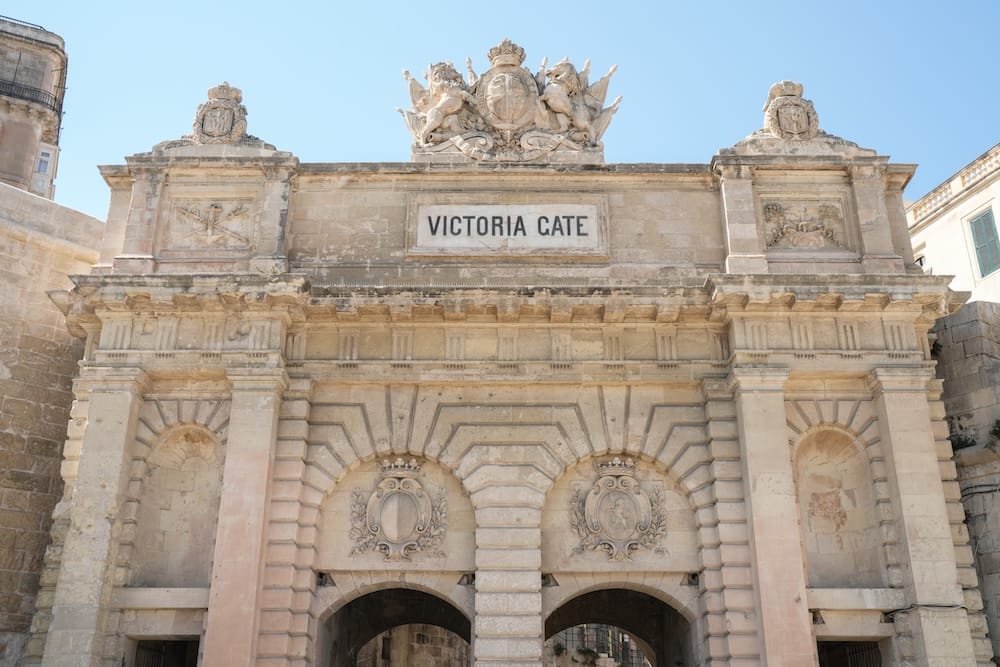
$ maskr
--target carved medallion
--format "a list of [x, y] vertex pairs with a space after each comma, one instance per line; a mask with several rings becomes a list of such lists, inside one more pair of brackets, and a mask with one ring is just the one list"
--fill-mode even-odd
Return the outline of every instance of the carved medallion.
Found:
[[237, 143], [246, 136], [246, 109], [242, 104], [242, 92], [225, 82], [209, 90], [209, 100], [198, 107], [193, 127], [192, 141], [203, 144], [224, 143]]
[[781, 138], [791, 140], [803, 140], [815, 138], [819, 131], [818, 118], [812, 102], [802, 98], [803, 88], [801, 84], [790, 81], [780, 81], [770, 88], [768, 101], [764, 108], [765, 114], [765, 129], [772, 134]]
[[382, 463], [382, 478], [373, 492], [367, 495], [357, 488], [352, 495], [351, 519], [352, 523], [351, 536], [355, 543], [350, 555], [359, 555], [372, 550], [383, 553], [387, 561], [409, 560], [410, 555], [418, 551], [434, 550], [443, 539], [446, 528], [447, 502], [443, 490], [433, 500], [417, 478], [421, 466], [414, 458], [408, 461], [398, 458], [394, 461], [387, 460]]
[[662, 507], [661, 493], [658, 489], [649, 494], [641, 487], [634, 474], [634, 462], [630, 459], [615, 458], [595, 465], [600, 476], [589, 490], [577, 489], [571, 502], [571, 527], [581, 540], [574, 553], [599, 550], [607, 552], [610, 560], [621, 561], [631, 560], [631, 554], [640, 547], [659, 549], [657, 545], [666, 532], [666, 522]]

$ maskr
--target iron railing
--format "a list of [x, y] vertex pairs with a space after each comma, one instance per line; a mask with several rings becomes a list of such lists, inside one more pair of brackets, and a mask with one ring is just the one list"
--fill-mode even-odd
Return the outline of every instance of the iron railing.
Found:
[[50, 92], [11, 81], [0, 80], [0, 95], [11, 97], [36, 103], [44, 106], [59, 114], [61, 110], [58, 98]]

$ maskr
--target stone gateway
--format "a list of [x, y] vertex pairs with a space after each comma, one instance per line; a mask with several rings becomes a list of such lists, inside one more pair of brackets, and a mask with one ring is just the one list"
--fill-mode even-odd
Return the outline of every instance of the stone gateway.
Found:
[[[702, 165], [604, 164], [601, 139], [620, 102], [605, 103], [612, 71], [596, 81], [567, 60], [529, 72], [522, 48], [507, 40], [489, 51], [490, 70], [464, 77], [448, 62], [431, 65], [425, 86], [406, 74], [413, 107], [402, 112], [413, 139], [413, 163], [308, 164], [248, 134], [240, 90], [222, 83], [197, 111], [193, 133], [101, 170], [111, 190], [111, 211], [99, 262], [54, 296], [83, 349], [62, 466], [65, 492], [58, 505], [26, 663], [56, 667], [138, 665], [153, 648], [186, 657], [176, 664], [347, 667], [359, 664], [369, 640], [400, 626], [444, 628], [468, 644], [434, 663], [501, 667], [573, 664], [550, 638], [583, 623], [619, 626], [656, 667], [838, 666], [860, 651], [870, 665], [992, 665], [992, 657], [927, 331], [963, 299], [915, 264], [906, 231], [901, 192], [915, 169], [819, 130], [817, 113], [797, 83], [782, 81], [770, 89], [762, 128]], [[397, 654], [405, 647], [385, 639], [378, 655]]]

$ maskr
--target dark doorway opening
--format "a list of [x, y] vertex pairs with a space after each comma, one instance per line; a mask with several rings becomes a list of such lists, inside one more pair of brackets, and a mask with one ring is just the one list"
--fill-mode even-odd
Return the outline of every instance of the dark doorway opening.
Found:
[[821, 641], [817, 643], [820, 667], [882, 667], [881, 653], [878, 643], [873, 641]]
[[628, 634], [630, 642], [635, 642], [653, 667], [695, 667], [695, 654], [692, 646], [690, 625], [682, 615], [665, 602], [644, 593], [622, 589], [605, 589], [581, 595], [566, 602], [547, 618], [545, 624], [545, 634], [547, 640], [563, 630], [586, 624], [601, 624], [615, 627]]
[[139, 640], [136, 645], [135, 667], [197, 667], [199, 647], [199, 639], [186, 639], [184, 640]]
[[397, 664], [396, 656], [405, 655], [408, 650], [419, 651], [424, 644], [430, 649], [437, 640], [437, 633], [415, 630], [411, 627], [396, 630], [402, 626], [433, 626], [452, 633], [467, 646], [471, 640], [471, 622], [464, 614], [451, 604], [433, 595], [412, 589], [389, 589], [371, 593], [350, 602], [334, 614], [326, 623], [326, 634], [321, 651], [320, 667], [359, 667], [359, 657], [370, 662], [373, 651], [362, 654], [362, 650], [367, 644], [381, 635], [375, 655], [377, 667], [385, 666], [384, 658], [388, 653], [391, 665]]

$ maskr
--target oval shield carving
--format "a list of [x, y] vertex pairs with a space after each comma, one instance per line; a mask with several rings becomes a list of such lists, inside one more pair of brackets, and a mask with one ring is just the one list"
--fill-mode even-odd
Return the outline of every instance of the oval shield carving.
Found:
[[415, 459], [382, 462], [383, 478], [368, 496], [358, 489], [352, 493], [351, 510], [351, 536], [355, 543], [350, 555], [359, 555], [371, 549], [385, 554], [385, 560], [408, 560], [413, 552], [435, 548], [444, 537], [447, 508], [446, 496], [442, 490], [434, 500], [416, 477], [421, 466]]
[[404, 543], [415, 538], [418, 529], [419, 509], [413, 497], [403, 493], [391, 493], [383, 498], [379, 508], [378, 514], [383, 533], [390, 542]]
[[480, 113], [493, 127], [503, 130], [515, 130], [526, 126], [534, 121], [538, 97], [538, 87], [533, 76], [526, 69], [515, 67], [500, 67], [489, 71], [482, 76], [477, 88], [477, 100]]
[[618, 542], [625, 541], [634, 534], [636, 528], [638, 508], [634, 500], [627, 494], [619, 490], [615, 490], [602, 495], [598, 504], [596, 514], [601, 527], [606, 535], [612, 540]]
[[666, 531], [665, 518], [662, 511], [660, 491], [654, 490], [652, 496], [644, 490], [635, 477], [634, 464], [631, 460], [615, 458], [595, 465], [601, 474], [586, 493], [581, 487], [574, 494], [571, 506], [571, 526], [581, 539], [580, 545], [574, 552], [579, 553], [588, 550], [603, 550], [609, 555], [609, 559], [622, 561], [631, 559], [631, 554], [640, 547], [654, 548]]

